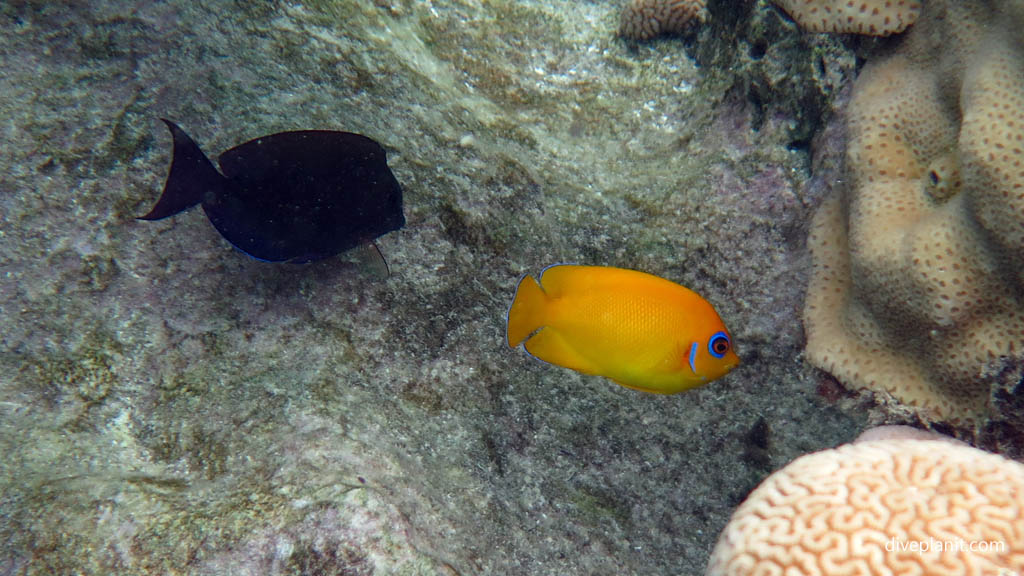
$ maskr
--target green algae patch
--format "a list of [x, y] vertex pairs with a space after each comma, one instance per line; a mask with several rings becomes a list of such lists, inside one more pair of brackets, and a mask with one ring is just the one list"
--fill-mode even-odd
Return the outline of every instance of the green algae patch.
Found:
[[109, 333], [97, 332], [88, 335], [71, 351], [32, 356], [22, 364], [21, 375], [26, 389], [34, 390], [41, 398], [52, 405], [73, 402], [79, 404], [79, 409], [84, 411], [105, 401], [119, 382], [116, 368], [124, 351], [124, 346]]
[[613, 521], [620, 527], [628, 532], [631, 525], [629, 506], [614, 495], [595, 487], [572, 490], [570, 500], [587, 525], [599, 525], [607, 521]]

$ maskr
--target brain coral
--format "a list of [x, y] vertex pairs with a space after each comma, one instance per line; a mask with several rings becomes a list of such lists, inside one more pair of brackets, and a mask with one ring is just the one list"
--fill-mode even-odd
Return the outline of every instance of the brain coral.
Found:
[[[938, 0], [926, 3], [919, 20], [887, 56], [869, 62], [855, 84], [847, 119], [851, 137], [846, 154], [849, 179], [816, 215], [809, 240], [814, 266], [805, 308], [808, 359], [852, 388], [873, 390], [882, 401], [893, 401], [923, 420], [977, 428], [989, 410], [989, 384], [985, 377], [1002, 358], [1024, 354], [1024, 119], [1024, 29], [1019, 18], [1006, 16], [995, 3], [967, 3]], [[1011, 7], [1020, 13], [1019, 1]]]
[[1024, 574], [1024, 465], [947, 439], [926, 439], [887, 431], [875, 438], [800, 457], [764, 481], [735, 512], [719, 539], [708, 566], [707, 576], [799, 575], [918, 576], [1012, 576]]
[[916, 21], [921, 9], [921, 3], [914, 0], [775, 0], [776, 4], [783, 8], [802, 28], [812, 32], [851, 33], [880, 36], [884, 36], [901, 32]]
[[661, 34], [681, 32], [691, 20], [704, 21], [706, 14], [705, 8], [706, 0], [631, 0], [623, 9], [620, 18], [620, 35], [628, 38], [640, 40], [647, 40]]

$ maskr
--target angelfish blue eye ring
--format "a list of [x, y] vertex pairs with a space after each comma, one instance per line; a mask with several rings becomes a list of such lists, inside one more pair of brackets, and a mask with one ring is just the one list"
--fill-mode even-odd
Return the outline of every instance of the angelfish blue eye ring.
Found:
[[720, 331], [711, 336], [708, 341], [708, 350], [711, 355], [716, 358], [722, 358], [728, 351], [730, 347], [730, 343], [728, 335], [724, 332]]

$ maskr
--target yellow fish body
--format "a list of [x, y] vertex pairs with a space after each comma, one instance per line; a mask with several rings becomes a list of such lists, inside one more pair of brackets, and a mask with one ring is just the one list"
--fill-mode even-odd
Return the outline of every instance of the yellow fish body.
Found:
[[609, 267], [566, 265], [554, 265], [541, 272], [540, 283], [528, 274], [520, 281], [507, 317], [507, 342], [511, 348], [525, 342], [526, 351], [539, 359], [584, 373], [604, 376], [624, 386], [653, 393], [672, 394], [705, 384], [726, 374], [739, 363], [728, 331], [711, 304], [694, 292], [674, 282], [638, 271]]

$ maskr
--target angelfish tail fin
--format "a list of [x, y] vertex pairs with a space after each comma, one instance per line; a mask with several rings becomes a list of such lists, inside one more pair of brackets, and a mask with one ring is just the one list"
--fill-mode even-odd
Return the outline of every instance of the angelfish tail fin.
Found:
[[141, 220], [159, 220], [179, 213], [201, 202], [208, 192], [216, 193], [223, 189], [225, 179], [217, 170], [195, 142], [179, 127], [169, 120], [160, 119], [166, 124], [172, 135], [173, 141], [173, 153], [171, 166], [162, 195], [154, 207], [145, 215], [137, 218]]
[[515, 348], [534, 332], [544, 325], [548, 298], [538, 283], [532, 276], [526, 275], [519, 282], [514, 299], [508, 311], [506, 336], [508, 345]]

